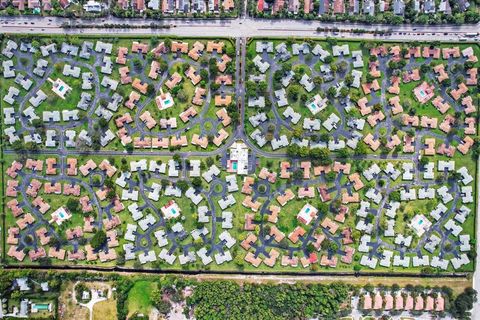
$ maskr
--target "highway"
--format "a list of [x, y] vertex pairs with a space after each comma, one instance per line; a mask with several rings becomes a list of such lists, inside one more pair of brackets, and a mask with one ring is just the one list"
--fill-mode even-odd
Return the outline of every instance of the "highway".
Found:
[[[468, 33], [478, 32], [480, 24], [472, 25], [410, 25], [392, 26], [375, 24], [371, 25], [348, 23], [329, 23], [306, 20], [278, 20], [258, 19], [247, 17], [232, 19], [165, 19], [161, 20], [137, 19], [122, 19], [113, 17], [99, 18], [92, 20], [73, 20], [75, 24], [83, 24], [94, 25], [96, 27], [64, 29], [61, 24], [72, 20], [63, 18], [30, 16], [31, 17], [0, 17], [0, 26], [3, 33], [29, 33], [52, 34], [64, 33], [73, 34], [99, 34], [103, 33], [112, 35], [133, 34], [191, 36], [203, 36], [222, 37], [226, 36], [241, 38], [260, 36], [284, 37], [288, 36], [297, 37], [323, 37], [330, 36], [340, 38], [370, 39], [408, 41], [416, 40], [439, 41], [458, 41]], [[140, 26], [145, 28], [101, 28], [106, 24], [124, 24]], [[157, 24], [170, 25], [170, 28], [158, 29], [148, 28], [152, 23]], [[336, 31], [317, 32], [317, 27], [324, 28], [336, 28]], [[362, 29], [371, 33], [351, 33], [355, 29]], [[373, 34], [374, 30], [388, 32], [384, 35]]]

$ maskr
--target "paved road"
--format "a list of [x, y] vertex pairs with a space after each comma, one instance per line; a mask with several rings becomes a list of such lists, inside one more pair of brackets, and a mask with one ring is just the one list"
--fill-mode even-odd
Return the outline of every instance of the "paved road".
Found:
[[[148, 28], [136, 29], [118, 28], [114, 29], [96, 28], [72, 29], [63, 29], [61, 25], [69, 19], [59, 18], [34, 17], [1, 17], [0, 22], [0, 27], [4, 33], [42, 33], [46, 34], [59, 33], [84, 34], [98, 34], [102, 33], [115, 34], [149, 34], [187, 36], [223, 36], [227, 35], [231, 37], [242, 38], [242, 59], [237, 59], [237, 64], [241, 61], [244, 69], [244, 43], [246, 37], [257, 36], [279, 36], [318, 37], [331, 36], [343, 38], [371, 39], [409, 41], [413, 39], [420, 41], [424, 40], [459, 41], [467, 33], [478, 32], [480, 24], [456, 26], [452, 25], [432, 26], [410, 25], [395, 26], [354, 24], [350, 23], [326, 23], [311, 21], [277, 20], [264, 20], [245, 17], [229, 20], [214, 19], [210, 20], [193, 20], [163, 19], [163, 23], [173, 26], [168, 29], [152, 29]], [[94, 21], [84, 21], [84, 23], [100, 25], [105, 24], [117, 24], [124, 23], [132, 25], [142, 24], [146, 26], [153, 22], [158, 23], [158, 21], [142, 19], [120, 19], [109, 17], [104, 19], [98, 19]], [[477, 257], [477, 267], [473, 281], [473, 287], [478, 290], [480, 286], [480, 272], [477, 268], [480, 264], [480, 257]], [[378, 31], [386, 31], [386, 35], [375, 35], [371, 33], [350, 33], [351, 29], [363, 29], [369, 32]], [[317, 32], [317, 27], [326, 28], [338, 28], [338, 33], [330, 32]], [[187, 152], [185, 156], [192, 156], [211, 155], [209, 153]], [[242, 99], [241, 104], [244, 105], [244, 92], [238, 90], [238, 85], [236, 94]], [[244, 79], [244, 71], [237, 70], [236, 79]], [[475, 304], [472, 314], [480, 313], [480, 304]], [[477, 219], [477, 239], [480, 239], [480, 219]], [[103, 154], [116, 155], [120, 152], [99, 152]], [[241, 115], [242, 120], [239, 127], [243, 127], [244, 114]], [[476, 211], [480, 213], [480, 197], [477, 202], [479, 206]], [[243, 130], [239, 130], [241, 138], [244, 138]], [[283, 154], [273, 155], [283, 157]], [[75, 22], [82, 23], [81, 19]], [[211, 153], [216, 155], [219, 151]]]
[[[480, 289], [480, 253], [479, 255], [480, 249], [479, 245], [480, 233], [480, 193], [478, 188], [480, 181], [480, 174], [479, 170], [480, 166], [480, 157], [477, 161], [477, 186], [476, 190], [477, 194], [477, 206], [476, 215], [477, 213], [476, 222], [476, 240], [477, 252], [475, 269], [473, 279], [473, 288], [478, 292]], [[477, 315], [473, 318], [477, 319], [476, 316], [480, 317], [480, 301], [474, 304], [472, 311], [472, 315]]]
[[[223, 36], [227, 35], [233, 37], [270, 36], [298, 36], [302, 37], [309, 36], [332, 36], [348, 38], [401, 40], [426, 40], [457, 41], [467, 33], [478, 32], [480, 24], [472, 25], [412, 25], [392, 26], [376, 24], [371, 25], [350, 23], [328, 23], [315, 21], [255, 19], [250, 17], [243, 17], [229, 20], [215, 19], [204, 20], [198, 19], [163, 19], [162, 23], [173, 26], [168, 29], [153, 29], [148, 28], [140, 29], [120, 28], [112, 29], [94, 28], [72, 29], [63, 29], [61, 24], [72, 20], [63, 18], [35, 17], [1, 17], [0, 26], [5, 33], [46, 33], [97, 34], [101, 33], [116, 34], [173, 34], [179, 36]], [[149, 26], [152, 22], [158, 24], [159, 20], [139, 19], [121, 19], [113, 17], [108, 17], [103, 19], [89, 20], [75, 20], [76, 23], [94, 24], [100, 26], [104, 24], [124, 24]], [[371, 33], [358, 34], [350, 33], [351, 29], [361, 29], [371, 32], [376, 31], [395, 31], [384, 36], [376, 36]], [[317, 27], [327, 28], [338, 28], [339, 33], [329, 32], [317, 32]]]

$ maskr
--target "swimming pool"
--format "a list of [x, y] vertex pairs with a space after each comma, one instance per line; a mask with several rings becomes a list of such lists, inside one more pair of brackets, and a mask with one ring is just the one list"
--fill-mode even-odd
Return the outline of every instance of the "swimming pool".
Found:
[[38, 310], [47, 310], [49, 309], [49, 305], [47, 304], [35, 304], [35, 308]]

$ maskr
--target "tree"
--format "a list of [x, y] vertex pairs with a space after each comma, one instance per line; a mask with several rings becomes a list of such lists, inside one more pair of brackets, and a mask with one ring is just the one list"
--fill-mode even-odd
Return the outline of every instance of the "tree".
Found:
[[337, 93], [337, 89], [333, 86], [332, 86], [330, 87], [329, 87], [327, 91], [327, 95], [330, 97], [334, 97]]
[[298, 98], [300, 93], [301, 88], [297, 85], [291, 85], [288, 90], [288, 98], [295, 101], [299, 99]]
[[140, 69], [142, 67], [142, 63], [140, 59], [136, 58], [133, 61], [134, 66], [136, 69]]
[[451, 307], [451, 312], [453, 317], [459, 319], [470, 319], [470, 311], [473, 307], [473, 303], [477, 301], [477, 292], [472, 288], [466, 288], [462, 293], [457, 296], [453, 303]]
[[319, 87], [320, 85], [324, 83], [324, 79], [320, 76], [315, 76], [313, 79], [313, 81], [315, 85], [315, 86]]
[[151, 294], [150, 299], [151, 302], [159, 312], [160, 314], [165, 315], [166, 315], [170, 312], [171, 308], [171, 303], [167, 300], [163, 299], [163, 292], [157, 288], [157, 289], [153, 290]]
[[214, 160], [210, 157], [209, 156], [206, 160], [206, 163], [207, 167], [211, 167], [214, 163]]
[[67, 202], [66, 206], [69, 211], [73, 213], [77, 213], [80, 209], [80, 204], [78, 199], [73, 198], [69, 198]]
[[256, 284], [246, 283], [241, 286], [233, 281], [215, 281], [211, 282], [199, 282], [194, 291], [187, 301], [187, 306], [194, 308], [194, 314], [197, 319], [309, 319], [313, 318], [326, 319], [336, 319], [342, 303], [346, 302], [349, 296], [350, 286], [340, 283], [333, 283], [328, 285], [318, 284]]
[[179, 189], [183, 192], [185, 192], [188, 188], [189, 187], [188, 183], [184, 180], [178, 180], [176, 184]]
[[171, 39], [168, 38], [164, 40], [164, 46], [169, 49], [171, 48], [172, 43]]
[[194, 177], [191, 181], [192, 185], [197, 188], [201, 187], [202, 183], [202, 181], [200, 177]]
[[177, 153], [176, 152], [173, 156], [173, 160], [177, 163], [180, 163], [181, 159], [181, 156]]
[[179, 102], [183, 103], [187, 102], [188, 98], [188, 96], [184, 90], [182, 89], [180, 90], [179, 90], [176, 96], [179, 101]]
[[93, 249], [98, 250], [105, 244], [107, 239], [105, 231], [101, 230], [100, 230], [95, 233], [90, 242], [91, 245]]
[[294, 171], [292, 176], [293, 180], [299, 180], [303, 179], [303, 170], [299, 169]]

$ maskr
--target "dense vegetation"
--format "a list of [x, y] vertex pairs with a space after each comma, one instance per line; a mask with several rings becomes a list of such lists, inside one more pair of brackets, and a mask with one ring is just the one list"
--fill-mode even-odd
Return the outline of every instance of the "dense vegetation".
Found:
[[[44, 272], [32, 270], [23, 270], [9, 271], [3, 270], [0, 274], [0, 292], [3, 298], [20, 298], [25, 294], [12, 290], [13, 280], [22, 276], [38, 282], [48, 281], [52, 297], [57, 298], [63, 285], [69, 281], [114, 281], [116, 290], [115, 295], [117, 302], [117, 319], [125, 320], [129, 313], [127, 299], [130, 291], [137, 281], [154, 281], [157, 287], [150, 295], [150, 302], [164, 315], [170, 311], [172, 302], [178, 303], [186, 298], [185, 314], [199, 319], [232, 319], [309, 319], [313, 318], [326, 319], [337, 319], [350, 313], [349, 296], [360, 294], [360, 287], [354, 287], [344, 283], [322, 284], [241, 284], [231, 281], [206, 281], [202, 282], [174, 276], [141, 276], [129, 277], [115, 274], [76, 272]], [[441, 293], [445, 300], [446, 313], [440, 314], [445, 317], [449, 312], [453, 318], [464, 320], [476, 318], [469, 313], [477, 299], [476, 290], [467, 287], [464, 292], [455, 296], [450, 287], [430, 287], [407, 285], [403, 288], [397, 285], [388, 286], [367, 284], [362, 289], [367, 292], [386, 292], [395, 293], [401, 290], [416, 295], [426, 292]], [[132, 314], [129, 319], [146, 319], [147, 315], [143, 318]], [[191, 292], [190, 297], [183, 291]], [[81, 292], [81, 284], [76, 291]]]
[[310, 284], [297, 284], [293, 285], [285, 284], [278, 285], [268, 284], [261, 285], [255, 284], [246, 284], [242, 286], [232, 281], [216, 281], [214, 282], [200, 282], [195, 288], [193, 295], [187, 299], [187, 305], [193, 308], [196, 319], [306, 319], [318, 317], [324, 319], [337, 319], [341, 304], [345, 302], [349, 295], [350, 287], [342, 282], [330, 285]]
[[[466, 288], [464, 292], [458, 295], [454, 301], [450, 311], [452, 315], [455, 319], [471, 319], [472, 315], [471, 315], [470, 311], [473, 307], [474, 303], [477, 302], [477, 292], [472, 288]], [[474, 317], [477, 319], [477, 316]]]

